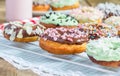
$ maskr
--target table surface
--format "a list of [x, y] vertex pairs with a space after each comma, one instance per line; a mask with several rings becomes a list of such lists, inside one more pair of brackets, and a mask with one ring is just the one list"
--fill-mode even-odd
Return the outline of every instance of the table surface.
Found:
[[[38, 75], [29, 70], [19, 70], [14, 67], [10, 64], [1, 58], [0, 59], [0, 76], [36, 76]], [[108, 1], [110, 2], [111, 1], [115, 3], [120, 3], [120, 1], [118, 0], [80, 0], [81, 5], [87, 5], [88, 6], [89, 5], [94, 6], [101, 1], [103, 2]], [[0, 0], [0, 24], [5, 22], [5, 0]]]

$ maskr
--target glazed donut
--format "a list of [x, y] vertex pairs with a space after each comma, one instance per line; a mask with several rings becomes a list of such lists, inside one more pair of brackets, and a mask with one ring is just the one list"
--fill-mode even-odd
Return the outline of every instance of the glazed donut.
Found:
[[29, 23], [15, 22], [11, 22], [9, 23], [4, 27], [4, 31], [3, 34], [5, 38], [11, 41], [22, 42], [32, 42], [38, 40], [39, 35], [42, 34], [45, 28], [44, 26], [37, 24]]
[[58, 55], [65, 54], [74, 54], [84, 52], [86, 49], [86, 44], [88, 40], [88, 37], [86, 33], [82, 31], [78, 31], [80, 30], [77, 28], [67, 28], [62, 27], [58, 28], [49, 28], [46, 30], [45, 31], [41, 36], [39, 44], [41, 48], [51, 53], [56, 54], [60, 54]]
[[56, 11], [63, 10], [69, 10], [77, 8], [81, 7], [80, 6], [80, 4], [78, 0], [51, 0], [51, 3], [50, 4], [52, 8], [52, 10]]
[[120, 67], [120, 38], [114, 37], [110, 38], [103, 38], [96, 40], [92, 40], [88, 42], [87, 47], [86, 53], [87, 53], [90, 59], [91, 60], [95, 63], [99, 64], [100, 65], [111, 67]]
[[112, 16], [108, 18], [103, 22], [114, 27], [118, 30], [118, 34], [120, 37], [120, 16]]
[[39, 1], [33, 1], [33, 8], [32, 6], [33, 11], [46, 11], [50, 10], [50, 5], [45, 3], [44, 0], [42, 3], [42, 0], [37, 0]]
[[104, 20], [112, 16], [120, 16], [120, 12], [119, 8], [120, 10], [120, 5], [118, 5], [111, 3], [102, 3], [98, 4], [96, 8], [102, 11], [103, 11], [104, 15], [103, 20]]
[[40, 24], [44, 25], [46, 28], [50, 28], [61, 27], [74, 27], [78, 25], [78, 21], [72, 17], [68, 15], [60, 13], [54, 12], [50, 12], [46, 14], [40, 18]]
[[80, 24], [87, 23], [94, 24], [101, 23], [102, 22], [103, 14], [102, 12], [92, 7], [83, 7], [76, 9], [72, 10], [72, 12], [70, 12], [70, 15], [74, 17], [78, 20]]
[[98, 39], [102, 37], [112, 37], [117, 36], [117, 32], [116, 28], [113, 27], [103, 23], [99, 24], [89, 24], [85, 23], [87, 24], [82, 24], [78, 25], [78, 28], [85, 31], [90, 35], [88, 36], [90, 40]]

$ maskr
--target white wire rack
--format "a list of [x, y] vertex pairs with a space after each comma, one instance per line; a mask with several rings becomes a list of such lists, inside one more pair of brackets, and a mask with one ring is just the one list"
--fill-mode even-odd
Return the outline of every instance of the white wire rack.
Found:
[[[119, 76], [120, 68], [114, 68], [106, 67], [95, 64], [90, 61], [86, 54], [87, 53], [83, 53], [74, 55], [54, 55], [46, 52], [42, 50], [39, 46], [39, 42], [25, 43], [21, 43], [9, 41], [5, 39], [2, 35], [1, 33], [0, 36], [0, 49], [5, 49], [4, 53], [5, 53], [19, 57], [20, 57], [25, 60], [34, 64], [43, 65], [47, 66], [46, 67], [54, 70], [55, 69], [61, 69], [63, 71], [69, 70], [72, 71], [79, 71], [83, 73], [87, 76], [110, 76], [106, 74], [113, 74], [113, 76], [118, 76], [116, 75], [114, 74], [119, 74], [117, 75]], [[17, 52], [15, 55], [14, 52]], [[14, 51], [11, 49], [15, 49]]]

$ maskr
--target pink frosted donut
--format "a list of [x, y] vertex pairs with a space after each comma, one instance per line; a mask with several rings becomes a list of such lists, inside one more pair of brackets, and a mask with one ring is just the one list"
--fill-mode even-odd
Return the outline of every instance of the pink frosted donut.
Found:
[[86, 44], [88, 40], [88, 34], [83, 31], [81, 31], [77, 28], [69, 28], [61, 27], [59, 28], [49, 28], [42, 34], [39, 43], [40, 41], [40, 47], [45, 50], [51, 53], [56, 54], [74, 54], [84, 52], [86, 49]]

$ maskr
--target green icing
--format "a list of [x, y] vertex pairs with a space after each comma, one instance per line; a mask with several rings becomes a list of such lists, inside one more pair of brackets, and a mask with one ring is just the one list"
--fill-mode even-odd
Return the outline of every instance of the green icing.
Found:
[[52, 6], [57, 8], [58, 7], [70, 6], [76, 3], [78, 0], [57, 0], [59, 1], [55, 1], [51, 3], [51, 7]]
[[40, 22], [42, 22], [48, 24], [53, 24], [61, 26], [74, 26], [72, 25], [77, 26], [78, 25], [78, 21], [72, 17], [68, 15], [60, 13], [50, 12], [45, 15], [41, 17]]
[[95, 58], [96, 60], [105, 61], [120, 61], [120, 39], [118, 38], [100, 38], [102, 39], [90, 41], [87, 45], [87, 48], [86, 53], [91, 56]]

